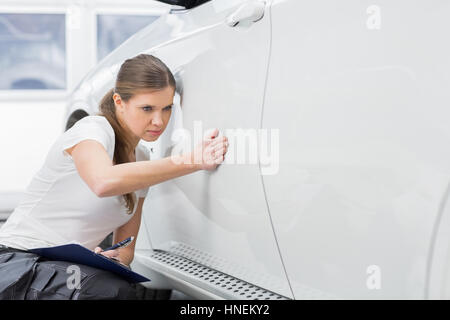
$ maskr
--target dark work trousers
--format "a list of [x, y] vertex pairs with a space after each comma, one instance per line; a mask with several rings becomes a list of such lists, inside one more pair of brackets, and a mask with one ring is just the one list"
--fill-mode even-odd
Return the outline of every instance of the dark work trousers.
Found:
[[0, 300], [132, 300], [137, 299], [136, 284], [130, 282], [111, 272], [80, 264], [64, 261], [54, 261], [26, 251], [0, 245]]

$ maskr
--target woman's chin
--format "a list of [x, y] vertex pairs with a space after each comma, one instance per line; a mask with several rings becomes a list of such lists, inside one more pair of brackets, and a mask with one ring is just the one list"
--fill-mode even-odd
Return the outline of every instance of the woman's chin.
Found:
[[153, 142], [157, 140], [159, 140], [157, 139], [161, 136], [152, 137], [144, 136], [146, 137], [141, 137], [141, 139], [147, 142]]

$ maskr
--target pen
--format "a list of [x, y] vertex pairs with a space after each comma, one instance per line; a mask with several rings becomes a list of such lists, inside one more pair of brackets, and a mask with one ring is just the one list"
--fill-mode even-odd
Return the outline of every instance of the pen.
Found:
[[114, 245], [108, 248], [103, 250], [104, 251], [113, 250], [119, 248], [123, 248], [129, 245], [134, 240], [134, 236], [132, 236], [128, 238], [122, 241], [121, 241]]

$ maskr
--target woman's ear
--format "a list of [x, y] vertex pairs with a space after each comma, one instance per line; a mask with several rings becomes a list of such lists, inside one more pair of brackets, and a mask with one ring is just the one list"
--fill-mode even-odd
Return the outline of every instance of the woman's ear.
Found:
[[116, 110], [118, 110], [122, 112], [123, 112], [122, 107], [123, 109], [122, 101], [120, 95], [116, 93], [114, 93], [113, 96], [113, 100], [115, 104], [116, 108]]

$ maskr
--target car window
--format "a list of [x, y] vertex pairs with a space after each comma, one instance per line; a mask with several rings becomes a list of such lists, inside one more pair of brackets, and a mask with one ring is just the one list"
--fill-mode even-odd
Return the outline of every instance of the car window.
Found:
[[2, 72], [0, 79], [0, 90], [49, 89], [66, 89], [66, 53], [65, 20], [65, 14], [19, 14], [1, 13], [0, 18], [0, 68]]
[[102, 59], [126, 40], [131, 36], [144, 27], [155, 21], [160, 16], [156, 15], [121, 15], [99, 14], [97, 17], [97, 61]]

